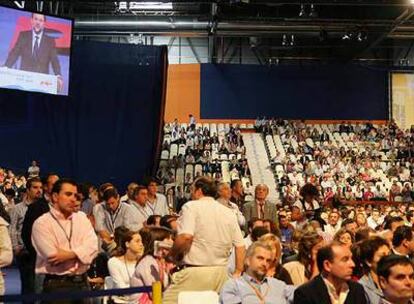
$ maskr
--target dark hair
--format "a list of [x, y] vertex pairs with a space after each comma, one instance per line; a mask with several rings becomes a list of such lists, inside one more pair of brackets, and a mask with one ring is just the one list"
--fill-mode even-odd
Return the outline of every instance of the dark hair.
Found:
[[369, 227], [365, 227], [367, 228], [362, 228], [357, 230], [355, 234], [355, 241], [358, 242], [363, 241], [369, 239], [369, 233], [371, 232], [375, 232], [376, 231]]
[[157, 185], [159, 184], [158, 180], [154, 177], [147, 177], [146, 179], [145, 177], [144, 184], [147, 188], [151, 183], [156, 183]]
[[384, 227], [385, 230], [390, 229], [391, 229], [391, 227], [392, 223], [399, 222], [403, 221], [403, 218], [399, 216], [395, 216], [397, 217], [389, 217], [386, 221]]
[[233, 179], [230, 184], [230, 188], [232, 189], [236, 186], [237, 182], [243, 182], [239, 179]]
[[317, 265], [320, 272], [322, 273], [324, 269], [323, 265], [325, 260], [327, 260], [331, 262], [333, 262], [334, 257], [334, 253], [332, 248], [335, 246], [344, 246], [343, 244], [337, 241], [334, 241], [329, 244], [320, 248], [317, 253]]
[[103, 201], [104, 200], [103, 198], [103, 194], [107, 189], [114, 188], [113, 184], [108, 182], [107, 183], [101, 184], [98, 189], [98, 195], [99, 201]]
[[252, 231], [251, 236], [251, 240], [252, 238], [253, 242], [257, 241], [261, 236], [267, 234], [271, 232], [269, 230], [264, 227], [255, 227]]
[[107, 201], [111, 198], [118, 198], [119, 196], [117, 189], [113, 187], [110, 187], [105, 190], [102, 195], [102, 199], [105, 201]]
[[363, 266], [365, 271], [367, 272], [371, 269], [370, 268], [367, 263], [368, 262], [372, 262], [375, 254], [382, 246], [387, 246], [389, 249], [389, 245], [388, 242], [384, 239], [380, 237], [375, 237], [362, 241], [359, 245], [359, 259]]
[[139, 185], [138, 186], [134, 188], [133, 192], [133, 196], [134, 198], [138, 195], [140, 191], [144, 190], [148, 190], [147, 189], [145, 186]]
[[90, 185], [92, 184], [86, 183], [81, 183], [78, 188], [78, 192], [82, 194], [83, 198], [83, 199], [87, 199], [89, 196], [89, 189], [94, 186]]
[[203, 177], [200, 177], [195, 180], [193, 186], [194, 184], [195, 189], [201, 189], [202, 192], [204, 196], [215, 197], [216, 197], [217, 193], [217, 185], [214, 179], [211, 178], [206, 176], [201, 176]]
[[255, 222], [260, 221], [264, 222], [262, 221], [264, 220], [257, 218], [259, 217], [252, 217], [248, 222], [248, 228], [249, 230], [252, 229], [253, 226]]
[[341, 224], [341, 227], [344, 227], [349, 224], [356, 223], [354, 219], [348, 218], [344, 220], [343, 220]]
[[137, 234], [139, 232], [132, 231], [127, 228], [124, 226], [120, 226], [115, 229], [114, 234], [114, 240], [117, 246], [112, 253], [112, 256], [121, 256], [125, 254], [127, 250], [126, 243], [131, 241], [133, 237], [133, 235]]
[[387, 281], [390, 274], [390, 272], [391, 268], [397, 265], [403, 265], [401, 266], [410, 265], [413, 267], [413, 265], [409, 258], [405, 256], [396, 255], [392, 254], [387, 256], [382, 257], [378, 263], [377, 269], [377, 273], [378, 277], [384, 277]]
[[159, 215], [150, 215], [147, 220], [147, 225], [155, 225], [156, 223], [156, 219], [159, 218], [161, 219], [161, 216]]
[[162, 217], [160, 221], [160, 226], [163, 227], [170, 229], [172, 229], [171, 224], [171, 222], [176, 221], [177, 217], [172, 215], [166, 215]]
[[44, 17], [44, 22], [46, 22], [47, 17], [45, 17], [47, 16], [41, 13], [32, 13], [31, 18], [35, 17], [34, 16], [34, 14], [41, 15]]
[[42, 178], [42, 182], [45, 186], [47, 184], [50, 177], [53, 176], [57, 176], [59, 175], [54, 172], [50, 172], [48, 173], [44, 176]]
[[[144, 249], [144, 253], [141, 259], [148, 255], [154, 255], [154, 245], [155, 241], [163, 241], [163, 240], [172, 236], [172, 231], [163, 227], [147, 227], [143, 233], [148, 235], [146, 235], [145, 234], [143, 238], [141, 233], [141, 236], [143, 241]], [[143, 230], [142, 228], [141, 231]]]
[[34, 177], [29, 179], [28, 180], [26, 184], [26, 189], [29, 190], [32, 186], [33, 183], [42, 183], [41, 179], [38, 177]]
[[73, 186], [77, 187], [77, 183], [73, 180], [68, 178], [63, 178], [56, 181], [56, 182], [53, 186], [51, 193], [59, 193], [61, 191], [63, 184], [69, 184]]
[[314, 196], [315, 197], [319, 196], [319, 192], [317, 188], [313, 184], [307, 183], [300, 189], [300, 194], [303, 198], [308, 195]]
[[397, 228], [394, 232], [392, 242], [393, 247], [397, 247], [401, 245], [404, 240], [406, 240], [411, 241], [413, 237], [413, 233], [412, 232], [411, 227], [405, 226], [405, 225]]

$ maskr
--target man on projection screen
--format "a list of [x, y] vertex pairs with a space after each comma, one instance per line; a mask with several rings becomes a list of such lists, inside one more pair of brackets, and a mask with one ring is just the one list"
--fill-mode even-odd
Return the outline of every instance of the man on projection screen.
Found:
[[63, 88], [63, 80], [61, 74], [61, 69], [56, 50], [55, 42], [54, 38], [48, 36], [44, 30], [46, 20], [46, 16], [42, 14], [33, 13], [31, 19], [32, 30], [20, 32], [16, 43], [9, 53], [5, 63], [5, 66], [12, 68], [20, 56], [21, 58], [20, 70], [40, 73], [49, 74], [49, 64], [51, 64], [54, 73], [58, 78], [58, 92]]

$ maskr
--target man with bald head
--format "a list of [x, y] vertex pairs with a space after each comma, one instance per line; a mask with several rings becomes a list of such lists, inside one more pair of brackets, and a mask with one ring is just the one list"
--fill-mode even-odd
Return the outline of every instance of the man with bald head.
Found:
[[243, 214], [245, 217], [247, 223], [251, 218], [256, 217], [260, 219], [269, 219], [273, 222], [278, 223], [277, 216], [277, 207], [275, 203], [270, 202], [267, 198], [269, 191], [268, 186], [264, 184], [258, 184], [255, 188], [255, 197], [254, 201], [248, 202], [243, 205]]

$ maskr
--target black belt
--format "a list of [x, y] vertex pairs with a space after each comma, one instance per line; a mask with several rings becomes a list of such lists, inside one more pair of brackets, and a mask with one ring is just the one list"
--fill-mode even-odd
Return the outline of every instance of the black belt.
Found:
[[88, 281], [87, 280], [87, 275], [85, 272], [84, 274], [78, 275], [62, 275], [46, 274], [45, 277], [45, 281], [65, 281], [77, 283], [84, 282]]

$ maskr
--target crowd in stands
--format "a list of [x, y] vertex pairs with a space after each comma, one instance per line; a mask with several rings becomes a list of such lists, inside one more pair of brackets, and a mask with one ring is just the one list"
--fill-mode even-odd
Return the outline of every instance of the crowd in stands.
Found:
[[[375, 125], [371, 123], [357, 124], [346, 123], [326, 125], [306, 124], [301, 121], [269, 120], [257, 119], [255, 127], [266, 137], [270, 136], [270, 140], [275, 142], [276, 150], [271, 159], [281, 195], [284, 203], [289, 204], [297, 200], [300, 194], [299, 189], [306, 183], [311, 183], [317, 186], [321, 196], [319, 201], [377, 201], [382, 200], [411, 203], [414, 199], [413, 190], [414, 166], [414, 126], [407, 130], [402, 130], [392, 121], [386, 124]], [[276, 144], [280, 138], [280, 145]]]
[[[308, 160], [294, 162], [291, 157], [275, 159], [275, 165], [304, 169], [291, 172], [303, 176], [303, 182], [293, 182], [288, 174], [283, 173], [280, 183], [282, 190], [291, 189], [293, 194], [288, 200], [285, 194], [280, 201], [269, 200], [269, 187], [259, 183], [248, 196], [242, 179], [249, 176], [247, 171], [236, 168], [238, 175], [227, 180], [206, 168], [198, 175], [194, 172], [188, 183], [166, 186], [159, 184], [159, 178], [175, 170], [186, 168], [173, 166], [169, 155], [157, 178], [147, 180], [141, 184], [130, 182], [123, 196], [111, 182], [100, 185], [80, 184], [52, 173], [38, 177], [42, 172], [35, 162], [25, 175], [15, 175], [12, 170], [0, 170], [0, 267], [6, 266], [14, 259], [21, 274], [22, 293], [64, 291], [148, 286], [157, 281], [163, 285], [163, 304], [176, 303], [184, 292], [217, 291], [219, 303], [362, 303], [411, 303], [414, 293], [414, 225], [414, 206], [411, 200], [397, 199], [398, 194], [389, 202], [370, 201], [365, 199], [350, 203], [348, 199], [326, 199], [325, 194], [330, 187], [336, 196], [353, 179], [366, 187], [373, 181], [363, 177], [365, 173], [370, 177], [380, 163], [385, 161], [389, 171], [394, 166], [408, 168], [410, 175], [405, 179], [398, 175], [399, 182], [412, 183], [412, 142], [413, 130], [401, 132], [397, 127], [394, 134], [401, 134], [386, 151], [363, 146], [378, 134], [390, 134], [393, 124], [376, 127], [341, 125], [338, 130], [354, 134], [354, 143], [361, 143], [366, 153], [358, 150], [335, 148], [330, 138], [323, 147], [305, 140], [315, 129], [302, 123], [276, 121], [257, 125], [262, 133], [280, 136], [286, 144], [286, 153], [300, 159], [304, 155]], [[246, 161], [243, 157], [241, 131], [236, 127], [230, 127], [215, 140], [192, 120], [186, 129], [175, 123], [169, 125], [171, 138], [167, 149], [170, 153], [176, 140], [186, 142], [184, 157], [191, 156], [204, 168], [202, 159], [206, 152], [217, 153], [221, 161], [231, 162], [230, 154], [235, 154], [237, 165]], [[152, 293], [144, 292], [137, 294], [111, 297], [112, 303], [152, 303]], [[320, 176], [305, 171], [312, 161], [327, 167]], [[175, 193], [181, 185], [190, 194], [179, 202]], [[226, 152], [218, 147], [226, 144], [237, 148]], [[384, 152], [389, 162], [375, 156], [376, 151]], [[405, 145], [404, 153], [395, 152], [401, 145]], [[0, 280], [0, 291], [4, 292], [4, 283]], [[356, 174], [348, 176], [345, 168]]]

